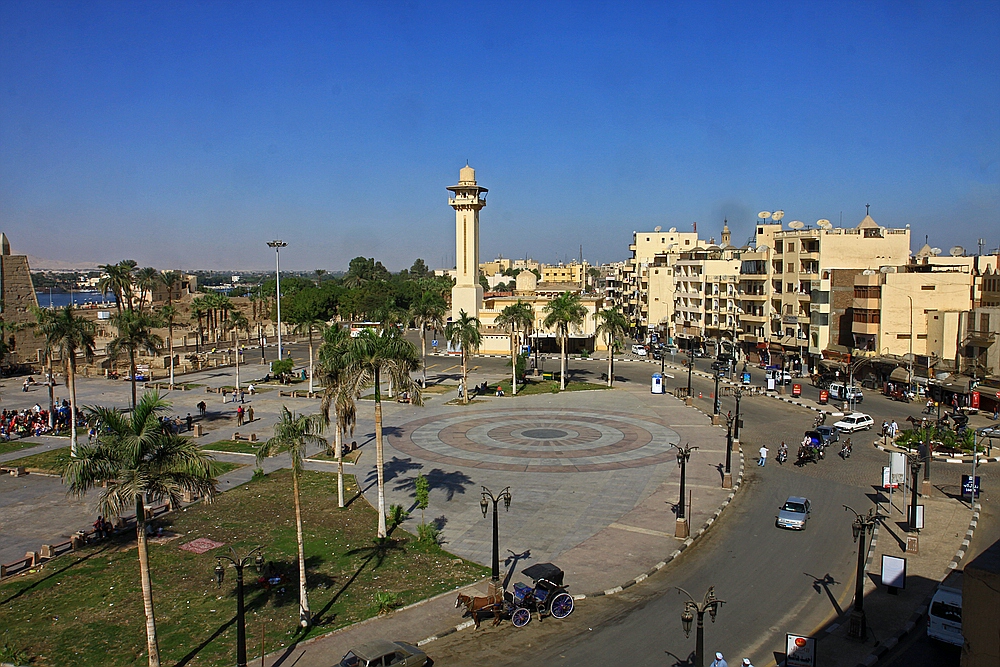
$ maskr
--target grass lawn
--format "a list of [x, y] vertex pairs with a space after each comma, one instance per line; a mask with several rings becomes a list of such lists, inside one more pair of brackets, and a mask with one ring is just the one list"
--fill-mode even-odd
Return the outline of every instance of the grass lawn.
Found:
[[202, 446], [201, 449], [206, 450], [221, 451], [228, 452], [256, 454], [257, 450], [262, 443], [261, 442], [253, 443], [245, 441], [222, 440]]
[[[518, 383], [518, 396], [557, 393], [559, 392], [559, 382], [552, 380], [541, 380], [533, 378], [527, 378], [527, 384]], [[567, 383], [565, 391], [580, 391], [608, 389], [607, 384], [599, 384], [587, 382], [571, 381]], [[511, 385], [510, 380], [505, 380], [500, 383], [507, 397], [511, 397]], [[495, 392], [495, 385], [490, 386]]]
[[[302, 478], [303, 518], [311, 605], [316, 625], [305, 635], [298, 635], [296, 542], [290, 471], [280, 471], [222, 494], [212, 505], [198, 504], [158, 519], [156, 524], [179, 538], [149, 545], [153, 592], [162, 665], [230, 666], [235, 652], [235, 573], [228, 568], [225, 581], [218, 589], [214, 582], [215, 556], [234, 546], [240, 554], [264, 544], [266, 560], [283, 581], [270, 587], [258, 582], [256, 572], [249, 568], [246, 592], [248, 653], [259, 656], [261, 631], [265, 631], [265, 651], [272, 652], [303, 638], [319, 635], [378, 614], [375, 593], [393, 592], [402, 606], [477, 580], [486, 574], [488, 569], [456, 558], [436, 546], [419, 544], [412, 536], [397, 530], [389, 549], [374, 549], [376, 512], [360, 497], [343, 510], [336, 507], [336, 475], [306, 472]], [[95, 545], [56, 559], [38, 571], [0, 583], [0, 641], [28, 652], [34, 666], [114, 667], [145, 664], [145, 628], [134, 541], [122, 537], [120, 542]], [[200, 536], [226, 545], [198, 556], [178, 548]], [[353, 476], [346, 479], [351, 497], [358, 492]]]
[[42, 443], [19, 440], [14, 440], [9, 442], [0, 442], [0, 454], [4, 454], [20, 450], [26, 448], [37, 446]]

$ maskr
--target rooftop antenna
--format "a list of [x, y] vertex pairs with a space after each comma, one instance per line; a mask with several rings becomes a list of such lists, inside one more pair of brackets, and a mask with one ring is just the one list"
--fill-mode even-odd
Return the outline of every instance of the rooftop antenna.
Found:
[[869, 214], [869, 212], [870, 204], [866, 204], [866, 216], [870, 215]]
[[983, 251], [983, 247], [986, 241], [982, 238], [978, 238], [978, 245], [979, 249], [978, 253], [981, 257]]

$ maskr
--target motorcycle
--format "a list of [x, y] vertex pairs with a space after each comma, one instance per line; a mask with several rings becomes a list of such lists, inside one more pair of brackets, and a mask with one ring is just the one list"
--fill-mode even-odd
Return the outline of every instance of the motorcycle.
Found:
[[782, 464], [787, 461], [788, 456], [787, 452], [787, 448], [783, 443], [777, 452], [777, 456], [776, 458], [778, 463]]
[[849, 438], [848, 441], [843, 444], [840, 452], [840, 456], [845, 460], [850, 457], [852, 451], [852, 447]]

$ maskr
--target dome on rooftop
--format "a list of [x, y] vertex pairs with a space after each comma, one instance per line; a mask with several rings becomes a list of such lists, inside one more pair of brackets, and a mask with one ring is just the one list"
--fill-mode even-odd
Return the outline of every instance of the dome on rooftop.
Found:
[[459, 183], [462, 184], [476, 184], [475, 174], [475, 170], [467, 165], [460, 170], [460, 174]]

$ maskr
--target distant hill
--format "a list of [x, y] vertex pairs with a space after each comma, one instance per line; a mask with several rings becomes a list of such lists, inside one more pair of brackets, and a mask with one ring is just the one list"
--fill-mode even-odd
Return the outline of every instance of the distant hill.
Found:
[[32, 255], [28, 255], [29, 267], [33, 270], [62, 271], [85, 271], [96, 270], [100, 264], [96, 262], [86, 262], [82, 261], [72, 262], [57, 260], [52, 260], [40, 258]]

